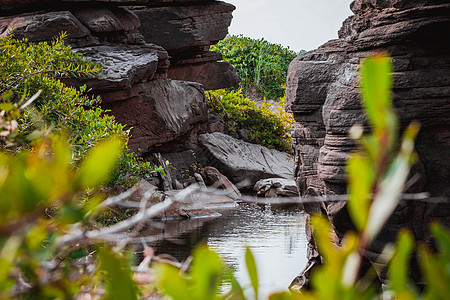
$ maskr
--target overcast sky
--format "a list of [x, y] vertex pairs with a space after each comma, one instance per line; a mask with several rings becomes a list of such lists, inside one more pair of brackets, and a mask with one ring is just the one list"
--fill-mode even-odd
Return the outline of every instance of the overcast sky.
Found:
[[233, 20], [229, 30], [230, 34], [242, 34], [245, 36], [258, 39], [264, 38], [270, 42], [288, 46], [293, 50], [297, 52], [301, 50], [312, 50], [331, 39], [337, 38], [337, 32], [341, 26], [343, 21], [352, 13], [349, 8], [350, 0], [224, 0], [233, 4], [237, 7], [233, 14]]

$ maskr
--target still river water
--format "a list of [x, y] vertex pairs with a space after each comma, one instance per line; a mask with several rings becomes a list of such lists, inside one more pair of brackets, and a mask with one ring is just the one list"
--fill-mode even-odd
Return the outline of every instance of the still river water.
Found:
[[235, 270], [235, 274], [242, 285], [247, 285], [249, 281], [246, 271], [244, 257], [245, 247], [249, 246], [252, 250], [256, 260], [260, 282], [261, 293], [264, 299], [272, 292], [286, 290], [294, 277], [302, 270], [306, 263], [306, 247], [305, 224], [306, 214], [298, 208], [284, 209], [275, 209], [268, 206], [263, 207], [246, 204], [242, 204], [236, 209], [223, 213], [222, 217], [211, 219], [203, 218], [181, 221], [166, 221], [164, 225], [164, 233], [165, 239], [153, 245], [157, 254], [167, 253], [183, 262], [189, 255], [195, 245], [202, 241], [207, 243], [210, 248], [218, 252], [226, 263]]

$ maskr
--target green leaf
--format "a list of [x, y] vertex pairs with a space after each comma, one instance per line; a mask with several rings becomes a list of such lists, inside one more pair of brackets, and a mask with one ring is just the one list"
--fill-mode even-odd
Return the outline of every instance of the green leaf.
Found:
[[349, 178], [349, 200], [347, 203], [349, 212], [353, 222], [358, 230], [362, 232], [365, 227], [371, 203], [371, 192], [374, 179], [374, 175], [369, 160], [360, 155], [354, 155], [347, 161], [347, 170]]
[[0, 252], [0, 265], [2, 266], [0, 269], [0, 282], [7, 281], [9, 276], [9, 271], [10, 271], [17, 254], [18, 250], [22, 243], [21, 237], [17, 236], [11, 236], [1, 245]]
[[302, 300], [311, 299], [313, 298], [305, 297], [302, 293], [302, 295], [290, 293], [291, 292], [283, 291], [285, 292], [280, 292], [274, 293], [270, 295], [269, 296], [268, 300], [297, 300], [304, 299]]
[[197, 246], [193, 253], [193, 260], [190, 274], [194, 292], [196, 299], [214, 299], [219, 291], [219, 287], [224, 275], [224, 267], [218, 254], [210, 249], [204, 244]]
[[0, 111], [4, 111], [3, 110], [7, 112], [16, 108], [14, 105], [15, 104], [9, 103], [0, 103]]
[[194, 300], [194, 298], [190, 296], [190, 291], [188, 283], [186, 278], [181, 275], [179, 269], [169, 264], [157, 263], [153, 268], [155, 272], [157, 279], [158, 283], [163, 290], [165, 294], [173, 299], [178, 300]]
[[400, 298], [408, 296], [412, 298], [412, 288], [408, 281], [408, 268], [410, 259], [414, 246], [414, 242], [413, 238], [409, 232], [405, 230], [401, 230], [399, 234], [395, 252], [393, 257], [389, 265], [388, 274], [389, 272], [389, 280], [396, 297]]
[[246, 249], [245, 256], [245, 260], [247, 269], [252, 287], [255, 295], [255, 299], [258, 299], [259, 285], [258, 275], [257, 271], [256, 262], [252, 252], [248, 246]]
[[[448, 265], [450, 265], [450, 230], [446, 229], [441, 225], [437, 223], [435, 223], [431, 225], [431, 231], [436, 239], [438, 249], [443, 260]], [[450, 273], [450, 268], [449, 271]]]
[[82, 163], [77, 173], [78, 175], [78, 184], [82, 187], [95, 187], [108, 180], [108, 178], [112, 171], [114, 166], [118, 159], [122, 146], [122, 142], [118, 139], [112, 139], [101, 143], [100, 143], [91, 150], [87, 158]]
[[133, 280], [131, 270], [128, 264], [128, 259], [121, 257], [110, 249], [106, 247], [99, 247], [99, 260], [101, 269], [107, 273], [107, 299], [115, 299], [120, 300], [125, 299], [130, 300], [137, 299], [137, 289]]
[[230, 290], [231, 296], [226, 298], [226, 299], [235, 300], [244, 300], [245, 298], [244, 292], [240, 284], [233, 274], [230, 278], [231, 286], [231, 292]]
[[361, 69], [361, 81], [363, 104], [370, 122], [375, 130], [386, 127], [388, 113], [391, 109], [391, 96], [390, 98], [392, 80], [391, 76], [392, 68], [390, 58], [384, 54], [380, 54], [375, 56], [367, 58], [362, 64]]
[[420, 128], [418, 124], [412, 123], [405, 131], [401, 146], [400, 152], [391, 164], [385, 176], [379, 185], [377, 193], [370, 209], [367, 223], [366, 232], [370, 240], [373, 240], [394, 210], [397, 205], [412, 164], [414, 155], [414, 140]]

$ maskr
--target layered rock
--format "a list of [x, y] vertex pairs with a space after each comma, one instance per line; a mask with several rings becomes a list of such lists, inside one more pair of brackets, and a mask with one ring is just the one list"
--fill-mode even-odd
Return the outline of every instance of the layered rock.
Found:
[[196, 142], [198, 132], [206, 130], [208, 118], [206, 101], [203, 90], [230, 87], [238, 82], [238, 76], [230, 64], [221, 61], [221, 54], [209, 51], [209, 46], [224, 38], [231, 20], [234, 6], [219, 1], [209, 0], [26, 0], [14, 1], [0, 0], [0, 37], [14, 29], [15, 38], [27, 38], [31, 42], [51, 41], [63, 31], [67, 33], [66, 43], [75, 51], [94, 61], [101, 62], [104, 68], [99, 78], [78, 78], [64, 79], [64, 83], [76, 86], [86, 84], [91, 93], [102, 96], [104, 108], [108, 108], [118, 121], [131, 127], [130, 149], [144, 153], [156, 151], [171, 152], [185, 149]]
[[133, 11], [140, 19], [142, 23], [141, 31], [146, 42], [153, 43], [163, 46], [169, 53], [171, 57], [171, 67], [169, 71], [169, 77], [173, 79], [193, 81], [202, 83], [207, 90], [220, 89], [238, 84], [239, 78], [231, 65], [227, 62], [221, 61], [222, 57], [220, 53], [209, 51], [210, 46], [225, 38], [232, 18], [232, 12], [235, 8], [233, 5], [219, 1], [213, 1], [203, 5], [191, 5], [172, 7], [132, 7]]
[[[287, 82], [287, 110], [294, 113], [296, 124], [292, 127], [293, 145], [295, 149], [295, 174], [298, 187], [301, 195], [346, 194], [345, 164], [350, 152], [355, 148], [354, 142], [348, 137], [348, 130], [355, 124], [364, 124], [365, 131], [369, 130], [360, 104], [358, 76], [359, 62], [369, 54], [378, 51], [386, 51], [391, 55], [394, 68], [393, 100], [403, 128], [413, 120], [418, 120], [422, 126], [416, 144], [419, 161], [412, 172], [421, 177], [408, 191], [427, 191], [436, 196], [450, 196], [449, 182], [450, 176], [450, 116], [450, 42], [447, 37], [450, 26], [450, 1], [426, 1], [392, 0], [384, 1], [354, 0], [350, 7], [355, 14], [344, 21], [337, 40], [329, 41], [317, 49], [297, 57], [290, 65]], [[447, 203], [436, 204], [408, 202], [398, 208], [380, 236], [368, 252], [367, 259], [373, 262], [380, 253], [383, 245], [395, 239], [398, 228], [407, 226], [414, 232], [418, 241], [431, 241], [427, 226], [429, 220], [438, 220], [450, 226], [450, 211]], [[343, 203], [339, 206], [325, 204], [305, 206], [309, 213], [324, 212], [333, 220], [337, 236], [342, 238], [344, 232], [352, 226]], [[310, 244], [310, 262], [321, 260]], [[412, 273], [417, 271], [416, 265]]]
[[[207, 123], [207, 105], [202, 85], [197, 83], [165, 79], [161, 79], [135, 85], [125, 93], [111, 93], [103, 95], [103, 106], [111, 111], [114, 116], [123, 123], [133, 127], [132, 133], [133, 137], [129, 142], [130, 148], [141, 153], [158, 152], [170, 152], [182, 150], [191, 143], [195, 145], [198, 133], [202, 128], [202, 124]], [[120, 99], [116, 99], [119, 94]]]

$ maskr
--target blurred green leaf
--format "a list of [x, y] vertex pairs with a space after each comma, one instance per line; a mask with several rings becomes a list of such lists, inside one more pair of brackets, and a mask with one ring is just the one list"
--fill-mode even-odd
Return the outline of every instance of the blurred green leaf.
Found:
[[244, 292], [240, 284], [233, 274], [232, 276], [231, 274], [230, 281], [231, 285], [231, 289], [230, 294], [226, 299], [235, 300], [242, 300], [246, 299], [244, 293]]
[[392, 68], [390, 58], [384, 54], [380, 54], [368, 58], [362, 63], [361, 70], [361, 81], [363, 105], [370, 122], [376, 131], [378, 128], [385, 128], [386, 124], [386, 117], [390, 114], [391, 106], [391, 96], [390, 98], [392, 80], [391, 77]]
[[100, 143], [93, 149], [89, 152], [88, 157], [84, 159], [77, 173], [79, 180], [78, 184], [83, 187], [95, 187], [102, 183], [106, 182], [114, 167], [117, 162], [122, 146], [122, 142], [118, 139], [112, 139]]
[[420, 261], [425, 279], [426, 285], [424, 295], [424, 299], [433, 300], [448, 299], [448, 295], [450, 295], [450, 262], [449, 258], [450, 248], [450, 231], [437, 224], [432, 224], [432, 233], [436, 239], [439, 252], [434, 254], [424, 245], [419, 245], [419, 253]]
[[85, 257], [89, 255], [89, 252], [84, 248], [79, 248], [75, 250], [70, 254], [70, 258], [74, 259], [81, 258]]
[[9, 281], [9, 272], [12, 266], [17, 254], [18, 250], [22, 243], [21, 237], [17, 236], [12, 236], [5, 240], [4, 245], [1, 245], [0, 252], [0, 266], [1, 264], [0, 273], [0, 282], [4, 282]]
[[188, 280], [181, 275], [179, 269], [169, 264], [158, 263], [153, 267], [156, 275], [158, 279], [159, 284], [163, 289], [164, 294], [176, 300], [191, 300], [190, 291], [187, 281]]
[[255, 299], [258, 299], [259, 291], [259, 282], [256, 264], [256, 262], [252, 252], [248, 246], [246, 249], [245, 256], [245, 260], [248, 273], [253, 290], [255, 295]]
[[[431, 226], [431, 231], [436, 240], [437, 244], [437, 247], [440, 253], [439, 255], [446, 264], [445, 265], [450, 267], [450, 231], [441, 225], [437, 223], [433, 223]], [[450, 268], [446, 270], [450, 273]]]
[[365, 227], [371, 202], [371, 194], [374, 181], [374, 175], [370, 164], [366, 158], [360, 155], [355, 154], [350, 157], [347, 163], [347, 171], [349, 178], [349, 183], [348, 187], [349, 191], [349, 199], [347, 203], [349, 212], [352, 220], [359, 231], [363, 231]]
[[15, 108], [14, 104], [10, 103], [0, 103], [0, 111], [4, 110], [5, 111], [7, 112], [11, 110], [15, 109]]
[[100, 266], [102, 270], [106, 271], [107, 277], [107, 295], [106, 299], [114, 299], [121, 300], [125, 299], [130, 300], [137, 299], [137, 288], [132, 278], [132, 274], [131, 269], [128, 264], [128, 260], [125, 258], [120, 256], [116, 253], [106, 247], [98, 247], [98, 251]]
[[405, 230], [400, 231], [396, 245], [396, 250], [392, 259], [389, 265], [389, 270], [388, 268], [390, 284], [397, 299], [415, 299], [413, 292], [412, 286], [408, 283], [408, 268], [411, 255], [414, 248], [414, 242], [413, 238], [409, 232]]
[[190, 274], [193, 286], [194, 294], [196, 299], [214, 299], [218, 293], [219, 287], [224, 275], [224, 267], [218, 254], [210, 249], [205, 245], [201, 245], [196, 247], [193, 253], [193, 260]]
[[310, 297], [303, 294], [301, 295], [297, 294], [293, 294], [289, 292], [285, 291], [283, 292], [279, 292], [269, 295], [268, 300], [298, 300], [303, 299], [301, 300], [315, 299], [312, 297]]
[[374, 200], [369, 212], [366, 232], [370, 240], [373, 240], [394, 210], [397, 205], [412, 164], [414, 156], [414, 140], [420, 128], [418, 124], [412, 123], [405, 131], [401, 146], [400, 152], [390, 165], [385, 176], [380, 183]]

